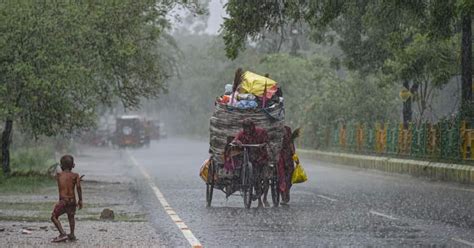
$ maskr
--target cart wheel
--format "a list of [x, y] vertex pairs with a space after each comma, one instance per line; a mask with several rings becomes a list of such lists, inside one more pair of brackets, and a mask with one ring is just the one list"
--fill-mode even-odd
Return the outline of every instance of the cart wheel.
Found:
[[211, 207], [212, 199], [213, 195], [214, 183], [214, 171], [213, 162], [211, 162], [209, 166], [208, 175], [208, 181], [206, 184], [206, 195], [207, 207]]
[[276, 173], [276, 169], [274, 169], [274, 171], [273, 176], [271, 180], [270, 187], [273, 205], [274, 207], [278, 207], [279, 205], [280, 198], [279, 187], [278, 178]]
[[252, 201], [253, 185], [253, 176], [252, 165], [249, 163], [245, 164], [247, 165], [243, 165], [242, 170], [242, 188], [244, 204], [245, 208], [249, 209], [251, 206]]

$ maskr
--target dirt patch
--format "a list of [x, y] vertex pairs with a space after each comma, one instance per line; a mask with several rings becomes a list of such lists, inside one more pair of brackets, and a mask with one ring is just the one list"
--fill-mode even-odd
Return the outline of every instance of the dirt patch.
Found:
[[[0, 225], [0, 229], [4, 229], [0, 234], [0, 243], [2, 247], [67, 247], [154, 247], [158, 247], [158, 241], [153, 228], [146, 222], [109, 222], [87, 221], [80, 221], [77, 225], [76, 231], [77, 241], [59, 244], [53, 244], [49, 241], [57, 235], [55, 228], [51, 224], [41, 223], [3, 222]], [[22, 234], [22, 230], [29, 230], [31, 234]], [[69, 226], [65, 226], [67, 231]]]
[[[76, 166], [74, 170], [81, 175], [85, 175], [85, 179], [82, 183], [83, 190], [84, 208], [76, 211], [76, 235], [79, 241], [66, 245], [76, 247], [85, 247], [100, 246], [105, 244], [109, 247], [138, 246], [145, 246], [156, 247], [158, 243], [157, 235], [152, 227], [147, 221], [146, 213], [136, 197], [136, 189], [133, 180], [129, 175], [127, 161], [116, 151], [106, 149], [100, 150], [89, 150], [85, 150], [86, 156], [75, 156]], [[0, 234], [0, 247], [16, 246], [27, 247], [51, 247], [50, 240], [58, 234], [49, 219], [55, 203], [58, 197], [56, 187], [48, 187], [34, 193], [0, 193], [0, 229], [4, 229]], [[114, 211], [114, 220], [100, 220], [100, 214], [105, 207]], [[69, 231], [66, 216], [61, 216], [60, 220], [67, 231]], [[27, 234], [22, 234], [22, 230], [28, 230]]]

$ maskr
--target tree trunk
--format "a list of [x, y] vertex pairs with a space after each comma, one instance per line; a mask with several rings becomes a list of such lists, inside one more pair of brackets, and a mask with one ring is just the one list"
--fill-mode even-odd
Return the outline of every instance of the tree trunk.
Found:
[[471, 109], [472, 103], [472, 41], [471, 18], [471, 14], [464, 14], [462, 17], [462, 32], [461, 55], [461, 62], [462, 84], [461, 88], [462, 92], [461, 109], [461, 114], [464, 119], [474, 117], [473, 110]]
[[[409, 123], [412, 122], [413, 115], [412, 106], [413, 101], [413, 97], [409, 97], [403, 104], [403, 108], [402, 112], [403, 116], [403, 123], [404, 129], [408, 129]], [[410, 91], [410, 92], [413, 96], [418, 90], [418, 85], [419, 84], [413, 83], [410, 88], [410, 84], [408, 80], [403, 81], [403, 86]]]
[[[409, 124], [412, 120], [412, 97], [410, 97], [405, 101], [403, 103], [403, 108], [402, 112], [403, 116], [403, 123], [404, 129], [407, 129]], [[408, 91], [410, 88], [410, 86], [408, 81], [406, 79], [403, 83], [403, 85]]]
[[10, 155], [9, 146], [10, 148], [12, 134], [13, 120], [9, 119], [7, 119], [5, 123], [5, 127], [2, 133], [2, 164], [3, 172], [5, 176], [9, 176], [11, 170], [10, 167]]

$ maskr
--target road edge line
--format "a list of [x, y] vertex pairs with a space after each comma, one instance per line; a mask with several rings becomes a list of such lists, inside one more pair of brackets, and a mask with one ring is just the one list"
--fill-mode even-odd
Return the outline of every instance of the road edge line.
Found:
[[203, 247], [198, 239], [194, 235], [188, 226], [184, 222], [177, 214], [167, 201], [164, 196], [159, 189], [153, 182], [150, 176], [146, 171], [128, 151], [127, 150], [127, 154], [132, 162], [134, 166], [135, 166], [139, 169], [141, 173], [147, 180], [149, 185], [152, 189], [155, 195], [162, 206], [166, 213], [171, 219], [182, 233], [190, 245], [194, 248], [201, 248]]
[[377, 215], [378, 216], [387, 218], [391, 220], [398, 220], [398, 218], [388, 215], [372, 210], [371, 210], [368, 212], [374, 215]]
[[317, 197], [328, 200], [334, 202], [338, 201], [337, 200], [337, 199], [332, 198], [319, 194], [315, 196], [317, 196]]
[[450, 239], [456, 242], [464, 244], [469, 246], [474, 247], [474, 243], [464, 240], [463, 240], [459, 238], [452, 238]]

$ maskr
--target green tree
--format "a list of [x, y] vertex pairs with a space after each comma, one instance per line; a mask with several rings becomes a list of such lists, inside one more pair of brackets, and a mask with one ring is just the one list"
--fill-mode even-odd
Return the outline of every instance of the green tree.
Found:
[[[343, 52], [345, 56], [338, 57], [335, 62], [341, 62], [346, 68], [361, 72], [363, 76], [383, 69], [386, 60], [393, 59], [395, 53], [411, 43], [415, 34], [406, 31], [414, 28], [422, 35], [426, 35], [434, 41], [440, 42], [461, 32], [462, 42], [460, 47], [462, 59], [458, 65], [462, 75], [463, 106], [469, 105], [472, 94], [472, 39], [471, 28], [474, 5], [472, 1], [465, 0], [407, 1], [402, 0], [364, 1], [298, 1], [294, 0], [284, 1], [265, 1], [265, 5], [259, 2], [230, 0], [225, 7], [229, 15], [224, 24], [223, 36], [228, 57], [235, 58], [240, 51], [244, 49], [248, 39], [258, 40], [264, 38], [261, 34], [267, 31], [282, 32], [284, 24], [302, 22], [307, 23], [312, 31], [312, 37], [315, 42], [330, 41], [336, 41]], [[411, 80], [402, 82], [406, 87], [413, 91], [420, 90], [417, 84], [408, 85]], [[408, 101], [405, 107], [410, 111], [404, 111], [407, 117], [411, 115], [411, 107]], [[468, 106], [462, 108], [463, 112], [473, 108]]]
[[177, 4], [182, 3], [188, 5], [187, 1], [168, 1], [164, 3], [151, 0], [142, 1], [93, 1], [69, 3], [69, 2], [8, 1], [0, 3], [0, 116], [6, 122], [2, 135], [2, 161], [4, 173], [9, 174], [9, 153], [13, 124], [17, 122], [22, 130], [35, 136], [42, 135], [50, 136], [93, 125], [97, 105], [102, 104], [110, 105], [119, 99], [125, 107], [136, 107], [141, 97], [152, 97], [158, 95], [164, 89], [164, 80], [170, 76], [169, 68], [157, 48], [164, 39], [159, 39], [169, 26], [165, 15]]
[[217, 37], [206, 35], [180, 33], [174, 35], [181, 50], [182, 57], [179, 61], [182, 66], [180, 70], [180, 77], [173, 79], [168, 94], [160, 98], [157, 103], [150, 102], [150, 107], [161, 109], [160, 118], [169, 119], [170, 129], [181, 134], [196, 134], [203, 135], [207, 134], [209, 119], [213, 109], [213, 102], [216, 96], [223, 94], [225, 83], [232, 83], [235, 68], [240, 67], [262, 75], [267, 73], [281, 85], [285, 96], [286, 122], [293, 127], [302, 127], [307, 131], [304, 136], [309, 145], [312, 141], [311, 136], [312, 130], [325, 125], [332, 125], [343, 119], [357, 121], [394, 120], [398, 118], [397, 111], [398, 93], [393, 85], [382, 85], [382, 79], [377, 76], [371, 76], [364, 79], [357, 73], [348, 73], [336, 70], [330, 66], [330, 60], [322, 48], [313, 47], [307, 52], [314, 55], [308, 55], [294, 56], [289, 53], [280, 53], [268, 54], [264, 51], [260, 52], [259, 45], [243, 51], [239, 57], [232, 61], [227, 60], [225, 56], [222, 41]]
[[269, 73], [271, 78], [275, 79], [282, 87], [285, 98], [286, 121], [293, 127], [303, 127], [303, 130], [309, 130], [304, 134], [307, 144], [312, 144], [312, 134], [319, 128], [330, 125], [334, 125], [340, 122], [346, 123], [351, 122], [373, 122], [382, 120], [391, 121], [398, 119], [396, 89], [391, 85], [383, 85], [381, 75], [372, 75], [364, 78], [357, 73], [349, 73], [345, 75], [339, 75], [338, 71], [331, 67], [329, 58], [318, 55], [314, 55], [308, 58], [296, 57], [285, 54], [274, 54], [264, 56], [253, 68], [261, 73]]
[[458, 70], [456, 63], [458, 55], [457, 43], [452, 39], [440, 41], [434, 41], [429, 39], [427, 35], [415, 34], [412, 42], [403, 48], [395, 52], [392, 58], [385, 60], [385, 69], [392, 76], [388, 77], [390, 81], [413, 81], [413, 84], [419, 89], [415, 91], [413, 98], [417, 104], [419, 115], [417, 118], [419, 124], [425, 117], [425, 113], [431, 106], [431, 102], [433, 98], [434, 91], [441, 88], [448, 83], [451, 78], [457, 74]]

